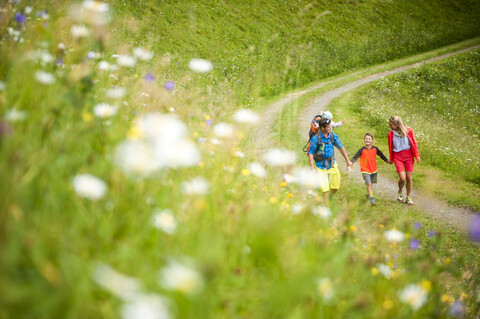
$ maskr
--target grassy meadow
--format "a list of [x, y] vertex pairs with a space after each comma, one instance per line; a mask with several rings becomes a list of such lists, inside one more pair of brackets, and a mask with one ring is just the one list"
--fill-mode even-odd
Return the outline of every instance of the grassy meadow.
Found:
[[[304, 159], [297, 155], [304, 138], [294, 138], [291, 122], [302, 107], [299, 101], [274, 124], [287, 129], [271, 141], [271, 149], [258, 156], [244, 146], [252, 125], [258, 125], [258, 114], [266, 104], [285, 93], [320, 80], [456, 43], [480, 35], [480, 5], [475, 1], [334, 1], [246, 1], [239, 3], [219, 1], [117, 1], [49, 2], [8, 0], [0, 5], [0, 142], [0, 318], [332, 318], [377, 318], [474, 317], [479, 311], [478, 247], [467, 237], [426, 218], [422, 213], [382, 198], [374, 209], [362, 202], [363, 187], [345, 179], [341, 193], [325, 208]], [[438, 66], [416, 70], [375, 84], [350, 107], [334, 106], [335, 114], [347, 118], [361, 112], [380, 122], [379, 116], [369, 114], [369, 104], [392, 105], [413, 89], [415, 96], [408, 96], [419, 115], [427, 118], [425, 97], [434, 96], [439, 121], [448, 123], [443, 114], [448, 107], [474, 109], [478, 72], [478, 53], [471, 53]], [[433, 150], [420, 149], [431, 167], [476, 188], [478, 184], [478, 156], [459, 152], [459, 160], [471, 159], [472, 170], [450, 172]], [[462, 124], [457, 137], [478, 133], [475, 117], [456, 111]], [[380, 92], [386, 88], [399, 91], [388, 98]], [[346, 143], [357, 143], [353, 136], [345, 135]], [[428, 87], [428, 95], [415, 86]], [[477, 228], [472, 239], [479, 241]], [[458, 102], [460, 90], [465, 103]]]

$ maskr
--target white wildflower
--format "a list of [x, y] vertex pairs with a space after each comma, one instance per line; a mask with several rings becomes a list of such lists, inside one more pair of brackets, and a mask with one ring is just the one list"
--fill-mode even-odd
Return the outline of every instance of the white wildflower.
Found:
[[103, 71], [106, 71], [110, 69], [110, 64], [106, 61], [103, 60], [98, 63], [98, 68]]
[[152, 52], [139, 47], [137, 48], [135, 48], [133, 52], [133, 55], [140, 60], [145, 61], [151, 60], [153, 58], [153, 54]]
[[5, 121], [13, 123], [14, 122], [19, 122], [23, 121], [28, 117], [28, 113], [26, 111], [15, 109], [17, 108], [13, 108], [8, 110], [5, 112]]
[[264, 159], [267, 163], [268, 164], [272, 166], [292, 166], [295, 164], [296, 156], [294, 152], [292, 151], [281, 149], [269, 149], [264, 155]]
[[283, 180], [288, 184], [294, 183], [298, 180], [297, 179], [296, 177], [289, 174], [284, 174], [283, 176]]
[[146, 177], [161, 167], [155, 158], [152, 149], [149, 144], [142, 141], [124, 141], [116, 147], [114, 159], [115, 163], [124, 173], [140, 177]]
[[243, 152], [239, 151], [237, 151], [233, 154], [237, 157], [240, 158], [244, 158], [244, 156], [245, 156]]
[[259, 122], [260, 118], [258, 114], [248, 109], [241, 109], [237, 111], [236, 111], [234, 115], [234, 120], [240, 123], [255, 124]]
[[35, 75], [36, 80], [41, 83], [46, 85], [50, 85], [56, 82], [56, 79], [54, 75], [50, 73], [42, 71], [37, 71]]
[[417, 284], [411, 284], [406, 287], [400, 292], [399, 296], [401, 301], [409, 305], [410, 305], [413, 310], [417, 310], [423, 306], [427, 299], [427, 292], [421, 285]]
[[292, 206], [292, 214], [294, 215], [298, 215], [303, 211], [304, 207], [302, 204], [297, 203], [293, 205]]
[[214, 126], [214, 131], [215, 135], [221, 138], [225, 138], [233, 136], [234, 130], [233, 126], [225, 123], [220, 123]]
[[205, 179], [201, 177], [196, 177], [196, 178], [188, 182], [183, 182], [182, 184], [183, 192], [187, 195], [204, 195], [208, 193], [210, 187], [209, 182]]
[[77, 21], [87, 23], [96, 26], [102, 26], [107, 24], [110, 20], [109, 9], [109, 5], [106, 3], [97, 1], [89, 0], [85, 0], [81, 5], [75, 4], [72, 7], [70, 11], [70, 16]]
[[295, 179], [296, 183], [297, 183], [311, 189], [316, 189], [321, 187], [322, 185], [323, 180], [321, 175], [320, 174], [317, 170], [313, 171], [309, 168], [297, 168], [294, 172]]
[[189, 68], [193, 71], [200, 73], [206, 73], [212, 70], [214, 68], [213, 67], [212, 63], [206, 60], [202, 59], [191, 59], [189, 63]]
[[387, 241], [391, 242], [398, 243], [404, 240], [405, 239], [405, 235], [401, 232], [395, 229], [393, 229], [385, 232], [385, 236], [387, 240]]
[[71, 33], [73, 37], [73, 38], [78, 39], [87, 37], [90, 33], [89, 29], [84, 25], [73, 25], [71, 28]]
[[200, 151], [192, 141], [185, 139], [174, 140], [173, 144], [172, 140], [162, 139], [158, 139], [152, 143], [152, 147], [154, 155], [160, 166], [174, 168], [195, 166], [200, 163], [201, 157]]
[[323, 300], [328, 302], [329, 301], [333, 299], [334, 295], [333, 285], [332, 281], [328, 278], [319, 278], [317, 282], [317, 290], [320, 295], [323, 299]]
[[154, 294], [146, 294], [140, 293], [129, 299], [122, 307], [122, 319], [167, 319], [171, 318], [165, 299], [158, 295]]
[[328, 219], [332, 214], [331, 210], [327, 207], [323, 206], [317, 206], [312, 209], [312, 214], [316, 216], [320, 217], [324, 219]]
[[126, 55], [118, 55], [117, 58], [117, 64], [120, 66], [127, 67], [131, 67], [135, 66], [136, 62], [136, 61], [135, 57], [130, 56]]
[[178, 141], [186, 136], [187, 130], [185, 124], [174, 116], [173, 115], [157, 113], [149, 113], [142, 115], [136, 119], [136, 125], [139, 130], [141, 135], [148, 139], [153, 141], [158, 139], [163, 140], [170, 140], [172, 145]]
[[203, 287], [203, 280], [199, 272], [195, 268], [190, 265], [182, 264], [176, 261], [172, 260], [167, 266], [160, 270], [158, 281], [160, 285], [166, 289], [172, 290], [187, 294], [192, 294], [200, 291]]
[[101, 263], [94, 269], [93, 276], [94, 281], [105, 289], [117, 296], [125, 300], [129, 299], [136, 295], [139, 291], [140, 286], [138, 282], [133, 278], [128, 277], [118, 272], [108, 265]]
[[160, 229], [166, 233], [171, 235], [175, 232], [177, 227], [178, 223], [172, 211], [168, 209], [166, 209], [155, 213], [153, 217], [153, 224], [156, 228]]
[[115, 99], [121, 99], [125, 96], [126, 92], [125, 88], [121, 87], [113, 87], [109, 89], [106, 94], [108, 98]]
[[391, 278], [393, 274], [393, 270], [387, 265], [382, 263], [383, 264], [378, 264], [377, 267], [378, 271], [383, 274], [386, 278]]
[[261, 164], [257, 162], [252, 162], [248, 167], [248, 169], [252, 175], [262, 178], [264, 178], [267, 174], [266, 170], [264, 168]]
[[74, 177], [73, 181], [73, 185], [74, 189], [79, 196], [87, 198], [92, 200], [96, 200], [100, 199], [105, 196], [107, 189], [106, 184], [100, 179], [92, 175], [88, 174], [79, 174]]
[[113, 106], [107, 103], [100, 103], [94, 107], [94, 113], [97, 117], [104, 118], [110, 117], [116, 114], [118, 109], [116, 106]]

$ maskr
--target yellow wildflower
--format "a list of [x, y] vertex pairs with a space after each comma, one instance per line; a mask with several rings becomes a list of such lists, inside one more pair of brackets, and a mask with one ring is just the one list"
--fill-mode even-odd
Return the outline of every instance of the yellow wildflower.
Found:
[[377, 268], [373, 267], [372, 266], [371, 271], [372, 275], [377, 276], [379, 274], [379, 270]]
[[242, 169], [242, 175], [247, 176], [250, 174], [249, 170], [247, 169]]
[[388, 310], [392, 308], [393, 306], [393, 302], [392, 300], [388, 300], [388, 299], [384, 301], [383, 304], [383, 308], [386, 310]]
[[272, 204], [274, 204], [278, 202], [278, 199], [275, 197], [270, 197], [269, 199], [269, 203]]
[[93, 118], [92, 114], [89, 112], [83, 112], [82, 114], [82, 118], [84, 122], [90, 122]]
[[431, 282], [428, 280], [422, 280], [420, 284], [428, 293], [431, 289]]

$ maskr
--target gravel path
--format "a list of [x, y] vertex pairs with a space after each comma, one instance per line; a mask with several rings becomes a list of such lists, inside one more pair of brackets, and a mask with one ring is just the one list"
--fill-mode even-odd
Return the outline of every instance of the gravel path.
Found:
[[[375, 81], [387, 76], [423, 65], [423, 64], [435, 62], [457, 54], [480, 48], [480, 44], [450, 53], [428, 59], [424, 61], [400, 67], [387, 71], [377, 73], [353, 81], [326, 92], [311, 100], [308, 105], [305, 105], [299, 116], [299, 121], [298, 126], [301, 130], [300, 134], [307, 137], [311, 119], [316, 115], [327, 109], [331, 101], [345, 93], [355, 89], [362, 85]], [[447, 225], [451, 226], [458, 231], [467, 232], [469, 223], [473, 214], [478, 212], [469, 209], [453, 207], [416, 189], [414, 183], [413, 197], [415, 201], [415, 207], [423, 211], [434, 219]], [[346, 76], [335, 80], [319, 83], [307, 89], [289, 94], [283, 98], [269, 105], [262, 114], [260, 123], [267, 123], [262, 127], [258, 127], [253, 129], [250, 135], [250, 141], [255, 144], [255, 149], [260, 152], [268, 147], [268, 142], [273, 138], [269, 123], [275, 122], [275, 118], [281, 112], [283, 107], [306, 93], [310, 92], [326, 85], [344, 80]], [[385, 177], [379, 176], [378, 183], [375, 187], [374, 192], [385, 198], [391, 198], [395, 200], [398, 188], [397, 181]], [[348, 175], [360, 183], [364, 183], [357, 164]], [[336, 159], [338, 160], [340, 168], [345, 174], [345, 162], [342, 156], [337, 153]], [[352, 77], [351, 73], [348, 77]]]

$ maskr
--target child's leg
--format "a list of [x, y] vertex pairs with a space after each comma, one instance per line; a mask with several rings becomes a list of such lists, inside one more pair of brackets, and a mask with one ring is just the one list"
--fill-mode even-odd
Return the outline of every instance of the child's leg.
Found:
[[374, 197], [373, 196], [372, 183], [368, 183], [367, 185], [366, 183], [367, 192], [370, 198]]

